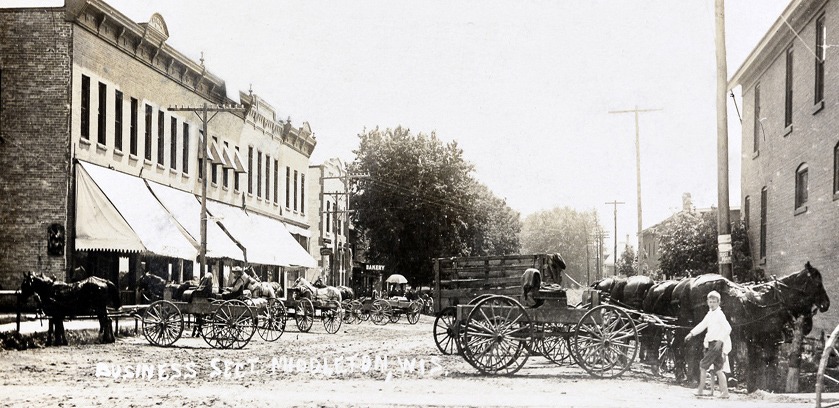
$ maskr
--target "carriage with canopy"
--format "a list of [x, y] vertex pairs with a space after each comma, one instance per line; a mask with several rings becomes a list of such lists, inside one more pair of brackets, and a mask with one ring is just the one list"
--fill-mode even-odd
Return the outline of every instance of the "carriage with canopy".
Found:
[[[416, 324], [423, 308], [424, 304], [420, 299], [409, 299], [405, 296], [392, 296], [388, 298], [375, 299], [369, 298], [354, 300], [346, 303], [347, 312], [344, 319], [350, 322], [371, 320], [375, 325], [385, 325], [388, 323], [397, 323], [401, 318], [404, 315], [410, 324]], [[390, 285], [405, 285], [408, 281], [402, 274], [391, 274], [385, 282]]]

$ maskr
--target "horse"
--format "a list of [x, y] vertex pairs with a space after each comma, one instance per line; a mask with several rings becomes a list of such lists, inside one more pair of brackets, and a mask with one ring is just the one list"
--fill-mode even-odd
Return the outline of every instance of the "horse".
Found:
[[299, 276], [292, 287], [292, 289], [298, 289], [302, 297], [307, 297], [313, 300], [315, 299], [326, 300], [336, 300], [339, 304], [342, 299], [340, 290], [335, 287], [329, 286], [322, 288], [317, 288], [304, 278]]
[[355, 299], [355, 295], [353, 289], [347, 286], [343, 285], [340, 285], [336, 287], [340, 292], [342, 300], [351, 300]]
[[252, 296], [269, 299], [277, 299], [277, 293], [282, 293], [282, 286], [277, 282], [267, 282], [261, 281], [257, 274], [255, 272], [252, 267], [247, 267], [244, 272], [249, 278], [249, 280], [246, 289], [250, 291]]
[[[544, 299], [535, 299], [533, 295], [542, 287], [542, 273], [539, 269], [533, 268], [527, 268], [522, 276], [522, 293], [521, 298], [523, 303], [528, 306], [536, 308], [540, 306], [544, 303]], [[556, 253], [547, 255], [544, 265], [547, 280], [560, 286], [562, 282], [562, 277], [561, 273], [567, 266], [564, 260], [559, 253]]]
[[166, 280], [156, 275], [146, 272], [137, 280], [137, 288], [140, 292], [142, 303], [150, 303], [163, 298], [166, 285]]
[[[687, 331], [701, 320], [707, 312], [706, 295], [714, 289], [721, 295], [721, 307], [732, 326], [732, 341], [735, 366], [738, 372], [746, 374], [747, 391], [751, 392], [759, 388], [765, 388], [767, 379], [765, 369], [776, 364], [777, 344], [785, 339], [785, 328], [792, 324], [794, 319], [802, 317], [811, 323], [805, 325], [805, 336], [812, 326], [812, 318], [815, 313], [828, 311], [830, 300], [824, 288], [821, 273], [807, 261], [803, 269], [767, 283], [745, 286], [730, 281], [717, 274], [701, 275], [676, 285], [672, 296], [679, 296], [679, 326], [684, 328], [677, 331], [676, 339], [683, 338]], [[698, 373], [698, 362], [702, 335], [684, 346], [689, 378]]]
[[[55, 328], [53, 345], [68, 345], [63, 322], [65, 318], [93, 314], [99, 318], [101, 343], [115, 343], [115, 338], [108, 313], [108, 305], [112, 306], [117, 309], [122, 308], [119, 291], [115, 284], [107, 280], [96, 277], [90, 277], [71, 284], [56, 281], [41, 274], [37, 275], [29, 273], [24, 275], [20, 290], [20, 303], [36, 294], [42, 310], [50, 319], [50, 326]], [[50, 333], [46, 342], [50, 343]]]

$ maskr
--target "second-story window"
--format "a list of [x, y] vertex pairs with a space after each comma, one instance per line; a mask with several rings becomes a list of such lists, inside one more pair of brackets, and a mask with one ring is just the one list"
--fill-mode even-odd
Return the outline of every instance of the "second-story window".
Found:
[[301, 214], [305, 214], [305, 209], [306, 205], [305, 198], [305, 174], [301, 174], [300, 187], [300, 210]]
[[257, 173], [256, 180], [257, 198], [261, 197], [262, 189], [262, 153], [257, 150], [257, 163], [256, 161]]
[[81, 132], [81, 139], [90, 140], [90, 79], [87, 75], [82, 75], [81, 82], [81, 116], [80, 120]]
[[296, 212], [298, 209], [298, 171], [296, 170], [294, 171], [293, 184], [293, 210]]
[[278, 161], [276, 158], [274, 161], [273, 177], [274, 181], [273, 187], [273, 202], [278, 205], [279, 176], [279, 170]]
[[[240, 188], [240, 184], [239, 180], [240, 178], [240, 174], [235, 172], [234, 173], [234, 189], [238, 192]], [[238, 145], [237, 147], [236, 145], [235, 150], [238, 156], [239, 149]]]
[[165, 153], [165, 116], [163, 111], [158, 111], [157, 146], [157, 162], [160, 166], [164, 165]]
[[144, 150], [144, 155], [145, 159], [151, 161], [152, 157], [152, 122], [153, 110], [150, 105], [146, 104], [145, 107], [145, 127]]
[[123, 149], [123, 102], [123, 95], [121, 91], [115, 90], [114, 98], [115, 100], [114, 106], [115, 110], [114, 121], [114, 129], [115, 149], [119, 151]]
[[253, 147], [249, 147], [248, 154], [248, 194], [253, 194]]
[[[227, 169], [222, 166], [222, 179], [223, 186], [224, 188], [228, 188], [229, 184], [229, 169]], [[228, 152], [229, 144], [226, 140], [224, 143], [224, 153]]]
[[287, 166], [286, 169], [285, 198], [285, 205], [286, 209], [290, 209], [290, 202], [291, 198], [290, 194], [291, 182], [291, 172], [290, 167]]
[[270, 170], [271, 166], [271, 162], [270, 158], [268, 154], [265, 155], [265, 197], [266, 201], [271, 201], [270, 186], [271, 172]]
[[[221, 166], [216, 163], [213, 163], [211, 160], [209, 163], [211, 175], [211, 180], [212, 184], [217, 184], [218, 180], [217, 173], [218, 168]], [[212, 138], [213, 141], [212, 146], [218, 146], [218, 139], [215, 135]]]
[[177, 168], [177, 159], [178, 129], [178, 125], [177, 120], [174, 116], [170, 118], [170, 165], [171, 169], [176, 170]]
[[823, 101], [824, 97], [824, 81], [825, 47], [826, 30], [825, 25], [825, 15], [823, 14], [816, 19], [815, 34], [816, 39], [815, 50], [815, 62], [814, 85], [814, 103], [817, 104]]
[[329, 233], [331, 230], [331, 217], [332, 215], [331, 202], [327, 201], [326, 203], [325, 224], [326, 229], [326, 233]]
[[134, 98], [130, 98], [130, 109], [129, 148], [129, 154], [136, 156], [138, 152], [138, 100]]
[[795, 180], [795, 208], [798, 209], [805, 205], [808, 199], [808, 167], [806, 163], [802, 163], [796, 171]]
[[767, 253], [767, 247], [766, 243], [767, 235], [768, 195], [767, 187], [763, 187], [761, 191], [761, 199], [760, 206], [761, 204], [760, 217], [760, 233], [759, 254], [760, 258], [765, 258]]
[[793, 122], [793, 49], [791, 46], [787, 49], [786, 56], [785, 88], [785, 105], [784, 123], [785, 127], [791, 126]]
[[106, 132], [107, 110], [106, 112], [107, 104], [107, 87], [105, 84], [100, 82], [98, 89], [98, 98], [97, 142], [102, 145], [106, 145]]
[[183, 125], [183, 139], [182, 162], [182, 167], [184, 175], [189, 173], [189, 158], [190, 136], [190, 127], [188, 123], [184, 122]]
[[755, 85], [754, 92], [754, 119], [753, 123], [754, 127], [753, 132], [753, 151], [758, 152], [760, 148], [760, 142], [762, 135], [762, 123], [760, 118], [761, 112], [760, 83]]

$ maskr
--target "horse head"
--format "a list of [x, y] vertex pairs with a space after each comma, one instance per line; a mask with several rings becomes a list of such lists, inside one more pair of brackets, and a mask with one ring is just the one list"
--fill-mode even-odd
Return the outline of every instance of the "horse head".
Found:
[[313, 284], [314, 287], [317, 288], [324, 288], [328, 285], [324, 284], [324, 283], [321, 277], [318, 277], [314, 283]]
[[778, 289], [785, 302], [789, 302], [794, 312], [801, 314], [812, 313], [814, 308], [818, 308], [818, 311], [823, 312], [827, 311], [830, 305], [830, 301], [823, 285], [822, 275], [820, 271], [807, 262], [804, 268], [797, 272], [783, 277], [778, 280]]
[[546, 269], [547, 275], [553, 283], [560, 284], [561, 286], [562, 280], [562, 273], [566, 268], [567, 266], [564, 260], [559, 253], [554, 253], [547, 256]]

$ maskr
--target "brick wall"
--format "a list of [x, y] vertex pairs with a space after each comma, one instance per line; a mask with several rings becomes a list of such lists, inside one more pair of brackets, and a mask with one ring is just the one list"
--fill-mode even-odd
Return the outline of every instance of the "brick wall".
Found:
[[[829, 47], [826, 54], [824, 107], [817, 111], [814, 101], [814, 78], [815, 58], [810, 50], [815, 49], [814, 18], [798, 31], [801, 39], [792, 39], [782, 44], [769, 65], [744, 83], [742, 91], [744, 109], [742, 135], [742, 205], [746, 196], [750, 197], [750, 239], [757, 266], [763, 268], [767, 274], [781, 276], [800, 270], [808, 260], [823, 273], [825, 286], [835, 305], [826, 315], [817, 316], [815, 333], [823, 329], [829, 332], [839, 320], [839, 278], [839, 200], [834, 199], [832, 188], [833, 178], [833, 150], [839, 140], [839, 74], [839, 49]], [[785, 50], [789, 44], [794, 48], [793, 122], [792, 131], [787, 134], [784, 124], [784, 97], [786, 62]], [[806, 212], [795, 214], [795, 172], [803, 162], [809, 167], [809, 193]], [[768, 191], [767, 240], [767, 255], [762, 263], [758, 260], [760, 239], [760, 205], [761, 189], [765, 186]], [[759, 152], [754, 154], [753, 144], [755, 94], [754, 84], [760, 82], [760, 97], [762, 128]], [[839, 31], [839, 4], [830, 1], [823, 10], [825, 14], [828, 40]]]
[[48, 256], [46, 249], [48, 224], [57, 223], [67, 227], [69, 171], [70, 88], [73, 26], [64, 21], [63, 9], [51, 8], [0, 10], [0, 126], [0, 212], [0, 285], [5, 289], [17, 288], [24, 271], [41, 271], [63, 279], [66, 265], [65, 257]]

